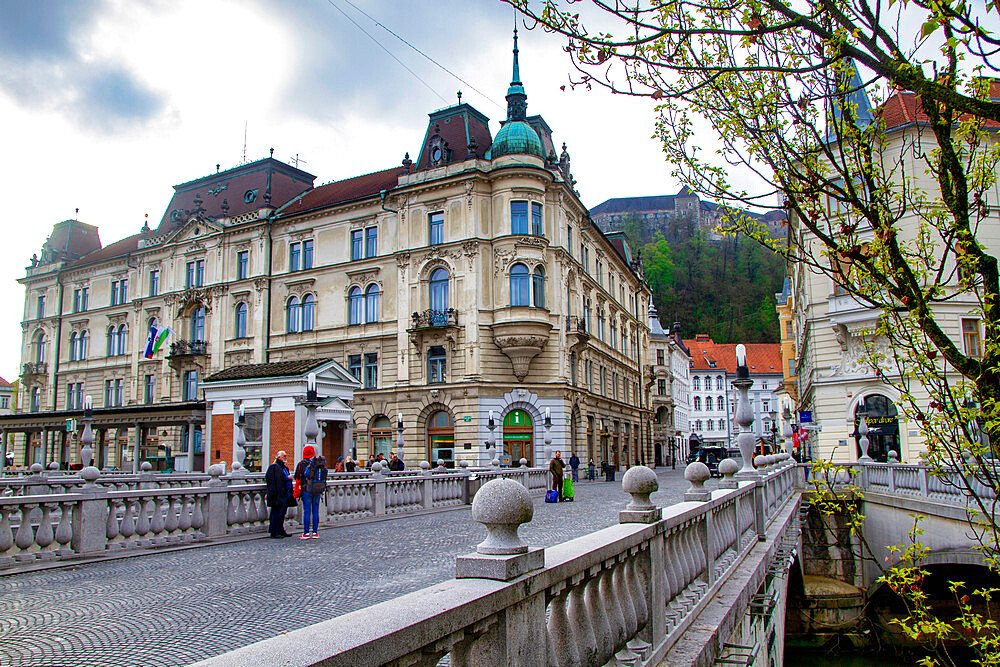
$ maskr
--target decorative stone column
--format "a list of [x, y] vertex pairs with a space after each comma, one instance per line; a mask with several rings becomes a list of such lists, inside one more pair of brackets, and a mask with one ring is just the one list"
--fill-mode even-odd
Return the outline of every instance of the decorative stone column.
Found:
[[857, 461], [867, 463], [875, 461], [869, 456], [868, 452], [870, 445], [870, 441], [868, 437], [870, 429], [865, 418], [861, 417], [858, 427], [859, 438], [858, 442], [861, 453], [861, 455]]
[[746, 347], [741, 344], [736, 346], [737, 366], [737, 379], [732, 382], [739, 394], [735, 420], [741, 429], [736, 440], [743, 460], [743, 468], [736, 474], [737, 478], [754, 478], [759, 477], [759, 472], [754, 469], [753, 464], [754, 436], [750, 430], [750, 426], [753, 422], [753, 411], [749, 401], [748, 392], [753, 383], [749, 376], [749, 370], [746, 358]]
[[245, 475], [246, 473], [244, 466], [246, 452], [245, 447], [246, 443], [245, 428], [245, 412], [242, 403], [237, 412], [238, 417], [236, 421], [236, 436], [234, 441], [232, 469], [234, 475]]

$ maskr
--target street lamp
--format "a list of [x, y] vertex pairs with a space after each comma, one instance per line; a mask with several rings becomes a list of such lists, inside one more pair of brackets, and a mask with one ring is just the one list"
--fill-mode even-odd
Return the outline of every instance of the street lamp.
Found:
[[320, 400], [318, 396], [315, 373], [309, 373], [307, 376], [307, 385], [306, 398], [302, 403], [307, 409], [306, 421], [303, 433], [306, 439], [306, 444], [311, 445], [316, 449], [317, 439], [320, 431], [316, 415], [316, 410], [320, 404]]
[[486, 441], [488, 458], [491, 465], [494, 458], [496, 458], [495, 451], [495, 438], [494, 431], [496, 427], [495, 412], [491, 409], [488, 414], [488, 418], [487, 427], [489, 431], [488, 439]]
[[549, 407], [545, 407], [544, 422], [545, 433], [544, 440], [546, 447], [546, 454], [548, 458], [551, 458], [551, 444], [552, 440], [551, 435], [551, 428], [552, 424], [551, 415], [551, 411]]
[[397, 429], [398, 433], [397, 444], [397, 456], [402, 462], [404, 451], [403, 452], [404, 445], [403, 430], [404, 432], [403, 416], [401, 412], [397, 416]]
[[777, 411], [773, 409], [768, 412], [768, 414], [770, 421], [772, 438], [772, 442], [771, 444], [772, 450], [771, 454], [775, 454], [778, 452], [777, 433]]

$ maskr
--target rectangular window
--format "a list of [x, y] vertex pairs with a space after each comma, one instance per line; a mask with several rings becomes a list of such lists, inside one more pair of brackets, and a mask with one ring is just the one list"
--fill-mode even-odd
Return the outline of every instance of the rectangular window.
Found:
[[351, 231], [351, 237], [350, 256], [351, 260], [359, 260], [363, 258], [363, 231], [359, 229]]
[[75, 289], [73, 297], [73, 313], [82, 312], [81, 302], [81, 298], [83, 290], [81, 289]]
[[604, 286], [603, 279], [603, 269], [602, 262], [598, 259], [596, 262], [596, 266], [597, 280], [598, 284], [602, 287]]
[[112, 380], [105, 380], [104, 389], [104, 403], [105, 407], [113, 407], [113, 387]]
[[41, 388], [36, 386], [31, 389], [29, 409], [32, 412], [38, 412], [40, 408]]
[[204, 274], [205, 264], [204, 260], [197, 260], [195, 263], [195, 286], [200, 287], [204, 286]]
[[295, 272], [300, 270], [301, 260], [301, 242], [294, 242], [289, 245], [289, 272]]
[[348, 369], [350, 374], [359, 381], [361, 380], [362, 365], [361, 360], [361, 355], [348, 355]]
[[567, 244], [566, 246], [568, 254], [572, 257], [573, 245], [573, 230], [572, 226], [567, 226]]
[[148, 373], [144, 378], [144, 403], [148, 405], [153, 403], [154, 399], [154, 375]]
[[796, 360], [794, 359], [788, 359], [788, 372], [789, 376], [796, 376], [796, 371], [795, 364]]
[[124, 304], [127, 300], [127, 279], [116, 280], [111, 282], [111, 301], [110, 305], [115, 306]]
[[657, 389], [658, 395], [666, 395], [666, 379], [657, 379]]
[[532, 222], [532, 234], [536, 236], [542, 236], [542, 208], [541, 204], [532, 202], [531, 204]]
[[40, 319], [45, 317], [45, 295], [38, 295], [37, 300], [37, 318]]
[[656, 352], [656, 357], [658, 366], [659, 365], [664, 365], [664, 350], [660, 349], [659, 348]]
[[186, 262], [185, 289], [189, 289], [194, 286], [195, 280], [195, 266], [194, 262]]
[[69, 410], [73, 409], [75, 405], [75, 384], [70, 382], [67, 386], [67, 390], [66, 409]]
[[123, 379], [116, 379], [114, 382], [114, 405], [117, 407], [121, 407], [123, 404]]
[[429, 245], [434, 245], [443, 243], [443, 227], [444, 217], [443, 212], [430, 213], [428, 221], [429, 229]]
[[314, 251], [313, 240], [306, 240], [302, 242], [302, 261], [303, 269], [310, 269], [313, 267]]
[[194, 401], [198, 399], [198, 376], [197, 371], [193, 370], [185, 371], [184, 378], [183, 392], [182, 399], [185, 401]]
[[377, 227], [372, 226], [365, 229], [365, 253], [367, 258], [369, 258], [377, 256]]
[[377, 353], [366, 353], [364, 356], [365, 365], [364, 386], [367, 389], [373, 389], [377, 387], [378, 374]]
[[979, 319], [962, 319], [962, 331], [965, 350], [966, 355], [976, 358], [981, 358], [981, 353], [980, 334]]
[[524, 201], [515, 201], [510, 203], [511, 213], [511, 234], [528, 234], [528, 202]]
[[249, 251], [244, 251], [237, 252], [237, 280], [245, 279], [248, 277]]
[[600, 393], [602, 396], [606, 395], [606, 369], [602, 367], [600, 370]]
[[790, 339], [794, 337], [793, 330], [793, 324], [792, 320], [787, 320], [785, 324], [786, 324], [786, 338]]
[[428, 383], [442, 383], [446, 381], [446, 353], [444, 347], [440, 346], [432, 346], [428, 351]]
[[159, 291], [159, 270], [151, 270], [149, 273], [149, 296], [154, 297], [158, 295]]

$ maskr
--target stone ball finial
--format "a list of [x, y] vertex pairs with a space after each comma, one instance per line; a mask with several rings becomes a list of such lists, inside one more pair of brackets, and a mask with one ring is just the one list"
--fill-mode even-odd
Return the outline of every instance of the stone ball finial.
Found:
[[484, 484], [475, 495], [472, 505], [473, 518], [486, 526], [488, 533], [487, 538], [477, 546], [477, 553], [491, 555], [508, 555], [526, 553], [529, 548], [519, 539], [518, 530], [520, 525], [531, 521], [533, 517], [533, 505], [527, 490], [523, 485], [516, 481], [508, 479], [495, 479]]
[[527, 458], [520, 458], [519, 463], [520, 467], [527, 467], [528, 463], [526, 459]]
[[500, 460], [497, 458], [493, 458], [491, 462], [492, 467], [496, 468], [500, 467]]
[[420, 461], [419, 466], [423, 471], [427, 471], [431, 468], [429, 462], [425, 461]]
[[95, 466], [87, 466], [80, 471], [80, 475], [85, 481], [88, 486], [92, 486], [100, 476], [100, 472]]
[[711, 499], [711, 492], [704, 488], [704, 484], [710, 477], [710, 471], [707, 465], [699, 461], [696, 461], [691, 463], [685, 468], [684, 478], [692, 484], [684, 496], [684, 500], [701, 501], [705, 501]]
[[44, 469], [41, 463], [36, 462], [32, 464], [29, 468], [29, 472], [36, 475], [41, 473]]
[[152, 464], [148, 461], [143, 461], [140, 465], [140, 471], [144, 473], [148, 473], [152, 471]]
[[630, 511], [639, 511], [655, 509], [655, 505], [650, 500], [650, 495], [658, 490], [658, 482], [655, 472], [646, 466], [639, 466], [630, 467], [624, 474], [622, 480], [622, 489], [633, 497], [626, 509]]
[[757, 455], [759, 456], [754, 457], [753, 462], [754, 467], [759, 468], [757, 469], [767, 466], [766, 457], [762, 455]]
[[739, 465], [733, 458], [727, 458], [720, 461], [718, 468], [720, 474], [725, 478], [731, 477], [737, 473], [739, 469]]
[[464, 468], [462, 469], [468, 468], [469, 464], [469, 462], [468, 461], [464, 459], [458, 462], [459, 467]]
[[225, 468], [223, 463], [217, 463], [210, 466], [207, 471], [210, 476], [216, 479], [220, 477], [225, 474]]
[[888, 463], [899, 463], [899, 456], [898, 452], [894, 450], [890, 450], [888, 453]]
[[54, 461], [52, 461], [47, 465], [47, 469], [52, 471], [59, 470], [60, 466], [58, 462]]
[[372, 464], [371, 468], [372, 472], [377, 473], [381, 473], [381, 472], [383, 468], [382, 464], [380, 462], [376, 461], [376, 462]]
[[445, 463], [444, 460], [439, 458], [436, 462], [437, 467], [445, 467]]

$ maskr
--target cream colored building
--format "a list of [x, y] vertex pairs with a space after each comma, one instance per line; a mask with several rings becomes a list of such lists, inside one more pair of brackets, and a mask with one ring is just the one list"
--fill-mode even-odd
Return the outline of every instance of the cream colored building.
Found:
[[665, 330], [659, 320], [655, 307], [651, 305], [649, 313], [650, 338], [651, 342], [649, 382], [653, 415], [654, 464], [675, 465], [686, 460], [687, 446], [691, 433], [690, 420], [690, 378], [691, 356], [680, 335], [680, 324], [675, 322], [670, 331]]
[[[622, 235], [604, 235], [592, 222], [574, 187], [565, 145], [557, 158], [549, 127], [540, 116], [527, 116], [515, 42], [514, 77], [508, 92], [508, 117], [494, 138], [485, 115], [462, 103], [432, 113], [415, 161], [407, 155], [401, 166], [314, 187], [313, 176], [270, 158], [181, 184], [157, 228], [102, 247], [95, 228], [73, 220], [60, 223], [24, 279], [23, 405], [40, 418], [3, 423], [5, 429], [33, 433], [33, 444], [16, 461], [77, 460], [74, 434], [59, 433], [58, 423], [77, 415], [83, 395], [92, 395], [105, 421], [120, 423], [98, 456], [100, 465], [121, 465], [141, 436], [141, 459], [191, 460], [196, 470], [233, 453], [202, 433], [197, 414], [201, 378], [240, 365], [332, 358], [363, 384], [353, 399], [353, 438], [337, 438], [325, 454], [366, 456], [393, 448], [401, 414], [406, 460], [485, 463], [493, 454], [543, 464], [556, 449], [623, 464], [653, 460], [650, 407], [644, 370], [648, 365], [650, 292]], [[168, 349], [147, 360], [142, 354], [151, 323], [173, 329]], [[160, 406], [162, 426], [149, 430], [136, 406]], [[202, 422], [207, 414], [233, 415], [233, 406], [200, 404]], [[192, 413], [166, 414], [168, 406], [190, 406]], [[195, 457], [180, 456], [193, 446]]]
[[[878, 379], [865, 360], [866, 347], [888, 354], [883, 369], [888, 376], [898, 380], [900, 374], [886, 340], [872, 336], [880, 311], [867, 307], [827, 275], [809, 271], [803, 262], [789, 264], [791, 284], [785, 307], [789, 309], [790, 325], [783, 320], [783, 344], [788, 326], [794, 338], [783, 346], [784, 354], [793, 349], [795, 372], [789, 375], [789, 356], [784, 357], [786, 379], [795, 379], [793, 391], [799, 410], [811, 413], [812, 423], [800, 423], [801, 428], [813, 429], [809, 437], [813, 457], [855, 460], [859, 455], [856, 432], [859, 414], [864, 414], [871, 429], [871, 457], [884, 461], [889, 450], [899, 451], [902, 461], [916, 462], [924, 446], [917, 424], [904, 418], [900, 395], [891, 385]], [[929, 154], [934, 137], [916, 99], [910, 92], [891, 96], [882, 112], [885, 125], [885, 159], [902, 160], [894, 174], [905, 173], [908, 187], [938, 193], [937, 183], [926, 172], [922, 158], [914, 157], [915, 149], [902, 147], [923, 146], [922, 154]], [[946, 303], [934, 306], [935, 319], [962, 350], [971, 355], [981, 352], [983, 325], [975, 296], [958, 288], [957, 279], [947, 288], [953, 297]], [[1000, 212], [995, 190], [989, 201], [992, 211], [978, 229], [977, 240], [995, 254], [1000, 250]], [[917, 229], [918, 219], [913, 213], [901, 219], [896, 226], [900, 238], [912, 239]], [[803, 243], [818, 250], [819, 242], [801, 227], [798, 218], [789, 220], [794, 234], [804, 233]], [[923, 409], [929, 400], [925, 388], [913, 382], [913, 392]], [[839, 213], [832, 203], [829, 210], [834, 220]], [[901, 350], [897, 357], [905, 362], [907, 351]]]

